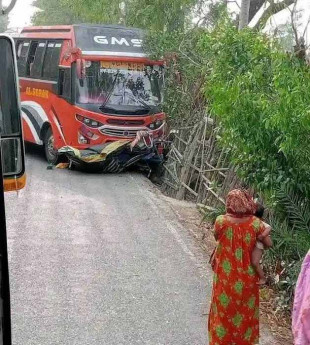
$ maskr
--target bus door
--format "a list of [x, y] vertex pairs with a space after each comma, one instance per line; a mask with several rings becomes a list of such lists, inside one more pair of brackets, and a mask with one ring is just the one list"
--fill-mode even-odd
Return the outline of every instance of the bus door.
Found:
[[19, 94], [17, 76], [17, 70], [14, 44], [11, 38], [4, 35], [0, 35], [0, 59], [1, 63], [0, 78], [0, 181], [4, 181], [0, 185], [0, 280], [0, 316], [1, 320], [0, 325], [0, 345], [11, 345], [11, 325], [9, 275], [8, 262], [6, 225], [5, 212], [4, 191], [11, 191], [18, 190], [24, 187], [25, 183], [25, 175], [24, 148], [22, 134], [21, 115]]

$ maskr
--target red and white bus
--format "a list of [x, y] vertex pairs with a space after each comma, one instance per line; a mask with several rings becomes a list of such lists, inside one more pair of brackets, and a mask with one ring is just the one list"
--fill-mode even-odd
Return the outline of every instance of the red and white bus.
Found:
[[81, 149], [121, 139], [135, 138], [137, 131], [148, 130], [155, 139], [162, 137], [165, 126], [165, 114], [161, 111], [164, 70], [163, 61], [152, 61], [145, 53], [142, 46], [144, 34], [142, 30], [118, 26], [100, 25], [82, 25], [26, 27], [15, 37], [20, 86], [24, 133], [25, 141], [44, 146], [47, 160], [51, 163], [57, 162], [57, 150], [66, 145]]

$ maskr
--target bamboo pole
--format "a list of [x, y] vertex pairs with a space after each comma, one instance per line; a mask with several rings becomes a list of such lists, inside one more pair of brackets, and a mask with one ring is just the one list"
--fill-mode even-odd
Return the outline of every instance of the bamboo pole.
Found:
[[195, 126], [191, 134], [189, 139], [189, 143], [190, 143], [184, 153], [184, 156], [186, 160], [184, 163], [184, 165], [181, 170], [180, 177], [181, 184], [176, 196], [177, 199], [180, 200], [184, 199], [185, 193], [185, 189], [183, 184], [181, 183], [185, 183], [187, 182], [190, 170], [190, 166], [189, 165], [191, 162], [195, 153], [195, 149], [198, 131], [199, 125], [200, 124], [196, 125]]

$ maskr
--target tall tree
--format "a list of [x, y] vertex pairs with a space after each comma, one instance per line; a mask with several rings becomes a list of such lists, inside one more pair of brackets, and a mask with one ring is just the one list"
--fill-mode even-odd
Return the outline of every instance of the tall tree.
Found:
[[249, 22], [253, 19], [256, 14], [260, 9], [261, 7], [265, 2], [265, 0], [251, 0], [249, 14]]
[[8, 27], [9, 22], [8, 17], [7, 15], [1, 15], [0, 18], [0, 31], [1, 33], [6, 31]]
[[82, 20], [74, 12], [66, 1], [62, 0], [37, 0], [32, 4], [39, 9], [32, 18], [32, 23], [35, 25], [47, 25], [72, 24], [80, 22]]
[[240, 13], [239, 22], [239, 29], [242, 29], [248, 25], [249, 21], [249, 13], [251, 0], [242, 0], [241, 3]]
[[33, 23], [42, 25], [65, 24], [81, 22], [98, 23], [112, 23], [116, 24], [120, 23], [125, 25], [157, 30], [163, 31], [182, 30], [189, 23], [191, 10], [198, 0], [112, 0], [36, 0], [34, 5], [42, 10], [34, 15], [33, 19]]
[[3, 6], [2, 0], [0, 0], [0, 32], [2, 32], [6, 31], [9, 23], [8, 14], [11, 12], [15, 5], [17, 1], [18, 0], [11, 0], [10, 4], [5, 9]]
[[[236, 1], [233, 0], [136, 0], [35, 0], [34, 5], [41, 10], [36, 13], [33, 17], [33, 24], [40, 25], [71, 24], [85, 22], [91, 23], [122, 24], [128, 26], [133, 26], [162, 32], [181, 31], [190, 26], [193, 17], [197, 16], [197, 9], [203, 10], [208, 12], [199, 24], [209, 27], [213, 27], [220, 18], [222, 18], [228, 3]], [[254, 26], [258, 28], [265, 25], [264, 24], [271, 15], [283, 9], [296, 0], [283, 0], [279, 2], [275, 0], [242, 0], [239, 24], [241, 28], [245, 27], [260, 9], [264, 9], [261, 17]]]
[[61, 0], [74, 16], [84, 22], [93, 23], [103, 23], [112, 24], [110, 23], [118, 24], [124, 21], [123, 17], [124, 15], [124, 10], [127, 14], [127, 1], [117, 0]]
[[192, 0], [168, 0], [170, 1], [162, 0], [127, 0], [127, 9], [128, 7], [127, 15], [128, 21], [130, 25], [139, 26], [143, 28], [146, 28], [164, 31], [184, 30], [187, 26], [191, 18], [190, 13], [198, 1]]
[[3, 8], [2, 0], [0, 0], [0, 3], [1, 15], [8, 15], [12, 10], [16, 4], [17, 0], [11, 0], [10, 4], [5, 8]]
[[209, 28], [214, 28], [223, 18], [224, 17], [228, 16], [227, 0], [222, 0], [214, 2], [213, 1], [208, 4], [208, 7], [207, 11], [202, 19], [200, 24]]
[[[253, 19], [255, 15], [259, 10], [261, 13], [259, 17], [256, 21], [255, 23], [250, 22], [250, 27], [258, 29], [264, 27], [270, 17], [275, 14], [285, 9], [285, 8], [289, 8], [289, 6], [295, 3], [296, 5], [297, 1], [298, 0], [284, 0], [280, 1], [270, 0], [264, 0], [260, 8], [256, 7], [256, 12], [254, 13], [252, 18], [250, 16], [250, 20]], [[257, 7], [260, 0], [251, 0], [252, 3], [252, 1], [256, 2]]]

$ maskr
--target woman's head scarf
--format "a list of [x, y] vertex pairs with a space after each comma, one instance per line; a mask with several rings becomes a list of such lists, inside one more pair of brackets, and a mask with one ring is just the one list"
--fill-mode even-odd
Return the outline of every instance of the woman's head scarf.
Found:
[[237, 216], [241, 216], [252, 215], [254, 214], [256, 210], [256, 206], [252, 196], [246, 191], [244, 190], [236, 189], [229, 192], [229, 193], [226, 200], [226, 212], [233, 215]]

